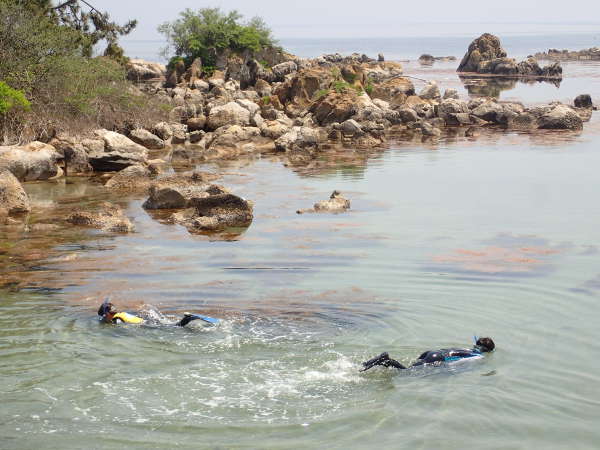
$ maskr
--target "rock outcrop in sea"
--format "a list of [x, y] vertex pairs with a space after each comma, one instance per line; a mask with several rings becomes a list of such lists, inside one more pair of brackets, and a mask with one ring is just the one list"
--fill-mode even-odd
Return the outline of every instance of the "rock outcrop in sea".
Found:
[[489, 33], [485, 33], [471, 43], [456, 72], [465, 73], [471, 73], [509, 77], [531, 77], [539, 79], [558, 79], [562, 78], [562, 68], [559, 63], [554, 63], [541, 68], [536, 59], [532, 57], [518, 63], [514, 58], [508, 58], [506, 52], [502, 47], [499, 38]]

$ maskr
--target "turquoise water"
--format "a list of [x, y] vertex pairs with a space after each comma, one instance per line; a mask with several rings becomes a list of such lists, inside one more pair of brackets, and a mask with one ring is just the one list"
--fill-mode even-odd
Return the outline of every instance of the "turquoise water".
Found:
[[[600, 123], [596, 115], [581, 133], [550, 132], [527, 134], [484, 132], [477, 138], [445, 137], [439, 143], [393, 142], [388, 150], [366, 154], [360, 151], [330, 152], [310, 167], [295, 168], [272, 156], [202, 167], [226, 173], [219, 182], [255, 202], [255, 222], [244, 232], [217, 237], [190, 235], [184, 228], [155, 220], [142, 209], [143, 196], [112, 198], [93, 180], [26, 185], [36, 209], [34, 221], [49, 222], [55, 209], [64, 213], [77, 204], [108, 198], [121, 203], [137, 228], [132, 235], [108, 235], [60, 227], [52, 232], [17, 229], [0, 233], [0, 276], [20, 281], [0, 295], [0, 448], [369, 448], [375, 444], [394, 448], [591, 449], [600, 445], [597, 423], [600, 407], [597, 327], [600, 292], [600, 210], [597, 203]], [[425, 349], [469, 345], [473, 334], [493, 336], [498, 351], [468, 366], [402, 373], [381, 369], [359, 374], [359, 363], [385, 350], [407, 365]], [[106, 296], [130, 311], [166, 315], [166, 323], [189, 309], [224, 319], [218, 327], [102, 326], [96, 319], [97, 306]], [[326, 197], [337, 188], [353, 202], [349, 213], [335, 215], [298, 215], [294, 212]], [[589, 66], [578, 66], [574, 90], [600, 94]], [[550, 99], [526, 90], [532, 101]], [[437, 76], [441, 83], [448, 72], [441, 69]]]

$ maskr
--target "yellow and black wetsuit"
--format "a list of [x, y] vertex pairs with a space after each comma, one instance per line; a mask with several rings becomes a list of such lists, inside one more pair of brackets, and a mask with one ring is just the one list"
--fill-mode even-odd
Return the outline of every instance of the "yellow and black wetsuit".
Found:
[[114, 315], [112, 319], [112, 323], [119, 323], [121, 322], [131, 324], [140, 324], [145, 322], [145, 320], [137, 316], [130, 314], [126, 312], [121, 312], [114, 314]]

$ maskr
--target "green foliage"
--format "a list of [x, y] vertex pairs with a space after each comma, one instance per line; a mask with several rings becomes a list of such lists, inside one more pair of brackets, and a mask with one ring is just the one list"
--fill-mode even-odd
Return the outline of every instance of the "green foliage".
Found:
[[[78, 131], [97, 126], [113, 128], [126, 121], [137, 121], [150, 114], [148, 110], [152, 108], [163, 115], [147, 98], [133, 92], [126, 78], [125, 68], [116, 61], [125, 59], [121, 49], [114, 43], [107, 51], [111, 57], [90, 58], [85, 56], [90, 39], [85, 33], [71, 26], [62, 24], [49, 14], [43, 11], [43, 2], [30, 2], [32, 7], [24, 7], [19, 0], [0, 0], [0, 79], [30, 102], [30, 111], [25, 107], [14, 108], [23, 102], [11, 100], [13, 106], [10, 114], [0, 115], [0, 134], [6, 143], [36, 138], [41, 134], [50, 135], [56, 130], [74, 128]], [[40, 3], [39, 10], [33, 3]]]
[[26, 98], [23, 92], [18, 90], [13, 89], [4, 82], [0, 81], [0, 115], [4, 115], [14, 109], [30, 110], [30, 103]]
[[263, 106], [264, 104], [265, 106], [270, 104], [271, 102], [271, 97], [269, 96], [264, 96], [262, 99]]
[[273, 46], [275, 42], [268, 27], [262, 19], [254, 18], [247, 22], [242, 22], [243, 16], [234, 10], [227, 13], [222, 12], [219, 8], [203, 8], [196, 11], [187, 9], [180, 13], [180, 18], [172, 22], [166, 22], [159, 26], [158, 31], [166, 36], [169, 45], [164, 51], [166, 57], [172, 47], [176, 56], [184, 57], [188, 66], [195, 58], [200, 57], [204, 66], [215, 66], [217, 55], [225, 50], [241, 53], [245, 51], [257, 52], [266, 47]]
[[356, 81], [358, 77], [357, 74], [353, 73], [346, 73], [344, 77], [345, 80], [350, 84], [354, 84]]
[[313, 99], [316, 101], [327, 95], [330, 91], [327, 89], [322, 89], [317, 91], [316, 91], [314, 95], [313, 94]]
[[373, 82], [371, 81], [369, 81], [365, 87], [365, 92], [370, 96], [372, 95], [374, 88]]
[[333, 88], [338, 94], [341, 93], [345, 92], [352, 88], [347, 82], [343, 81], [335, 81], [333, 84]]

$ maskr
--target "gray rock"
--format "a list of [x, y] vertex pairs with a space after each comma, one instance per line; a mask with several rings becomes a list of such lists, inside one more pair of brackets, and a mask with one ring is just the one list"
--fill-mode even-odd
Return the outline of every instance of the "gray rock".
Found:
[[185, 144], [187, 137], [187, 126], [182, 124], [171, 124], [172, 133], [171, 144], [175, 145]]
[[221, 193], [200, 198], [198, 197], [191, 199], [190, 203], [191, 209], [186, 212], [173, 215], [174, 221], [187, 227], [190, 232], [211, 232], [222, 231], [228, 228], [244, 228], [251, 225], [253, 218], [253, 207], [252, 203], [238, 196], [228, 193]]
[[352, 135], [358, 135], [363, 133], [363, 131], [360, 125], [354, 119], [350, 119], [348, 120], [347, 120], [341, 124], [341, 129], [345, 134]]
[[203, 130], [206, 124], [206, 118], [204, 115], [200, 115], [200, 116], [188, 119], [187, 121], [187, 125], [188, 131], [192, 132], [195, 131]]
[[328, 200], [321, 201], [314, 204], [313, 208], [309, 209], [302, 209], [297, 211], [297, 214], [311, 213], [318, 212], [339, 213], [347, 211], [350, 207], [350, 201], [342, 196], [339, 191], [335, 190], [333, 192]]
[[172, 136], [173, 133], [171, 128], [169, 124], [165, 122], [160, 122], [155, 125], [152, 129], [153, 134], [154, 134], [164, 141], [168, 141]]
[[574, 101], [574, 106], [578, 108], [593, 108], [593, 104], [591, 96], [588, 94], [583, 94], [578, 96], [577, 96]]
[[471, 113], [475, 116], [484, 120], [491, 122], [497, 123], [499, 116], [504, 112], [504, 108], [499, 104], [495, 102], [491, 101], [486, 101], [472, 110]]
[[9, 170], [0, 168], [0, 208], [6, 211], [10, 215], [14, 215], [26, 213], [31, 210], [29, 199], [26, 193], [16, 177]]
[[225, 125], [235, 125], [246, 126], [250, 124], [250, 112], [245, 108], [234, 102], [230, 102], [224, 105], [211, 108], [210, 112], [208, 116], [206, 125], [208, 130], [213, 131]]
[[398, 110], [398, 112], [400, 116], [401, 121], [404, 123], [416, 122], [420, 118], [415, 110], [411, 108], [406, 107]]
[[148, 210], [171, 209], [181, 209], [190, 207], [192, 199], [203, 198], [212, 195], [227, 193], [221, 186], [207, 184], [203, 178], [196, 179], [193, 178], [189, 180], [183, 179], [178, 179], [174, 181], [160, 180], [150, 187], [149, 197], [142, 206]]
[[136, 153], [128, 153], [113, 151], [114, 152], [88, 153], [89, 162], [94, 171], [103, 172], [117, 172], [133, 165], [145, 164], [147, 160], [146, 154]]
[[296, 149], [303, 149], [311, 147], [315, 147], [318, 145], [319, 137], [318, 131], [312, 128], [306, 127], [294, 127], [275, 141], [275, 146], [278, 151], [288, 151]]
[[441, 98], [441, 94], [436, 82], [433, 81], [428, 84], [420, 91], [419, 95], [422, 99], [433, 100], [437, 100]]
[[151, 171], [145, 165], [132, 165], [116, 173], [105, 185], [105, 187], [113, 190], [130, 191], [136, 191], [147, 190], [151, 181]]
[[130, 136], [131, 140], [138, 144], [139, 144], [148, 149], [161, 149], [165, 148], [165, 144], [164, 140], [149, 131], [139, 128], [141, 129], [135, 129], [131, 131]]
[[105, 151], [108, 152], [133, 153], [138, 153], [144, 155], [148, 154], [146, 148], [123, 135], [115, 132], [104, 129], [95, 130], [94, 134], [103, 140], [105, 144]]
[[538, 121], [540, 129], [562, 129], [579, 130], [583, 128], [583, 122], [580, 116], [571, 108], [565, 105], [561, 104], [557, 105], [549, 112], [540, 117]]
[[35, 141], [23, 146], [16, 146], [0, 147], [0, 169], [4, 168], [10, 170], [15, 177], [21, 181], [47, 180], [62, 175], [62, 170], [57, 164], [63, 157], [53, 146]]
[[288, 61], [279, 64], [272, 67], [272, 72], [275, 76], [277, 81], [283, 81], [285, 78], [285, 76], [295, 72], [299, 69], [294, 61]]
[[122, 210], [119, 206], [107, 202], [103, 202], [97, 211], [93, 211], [77, 210], [68, 216], [67, 222], [76, 225], [95, 228], [110, 232], [126, 233], [133, 231], [134, 228], [131, 222], [124, 214]]
[[459, 99], [459, 95], [457, 90], [455, 89], [449, 88], [445, 90], [443, 97], [443, 99], [454, 99], [458, 100]]

